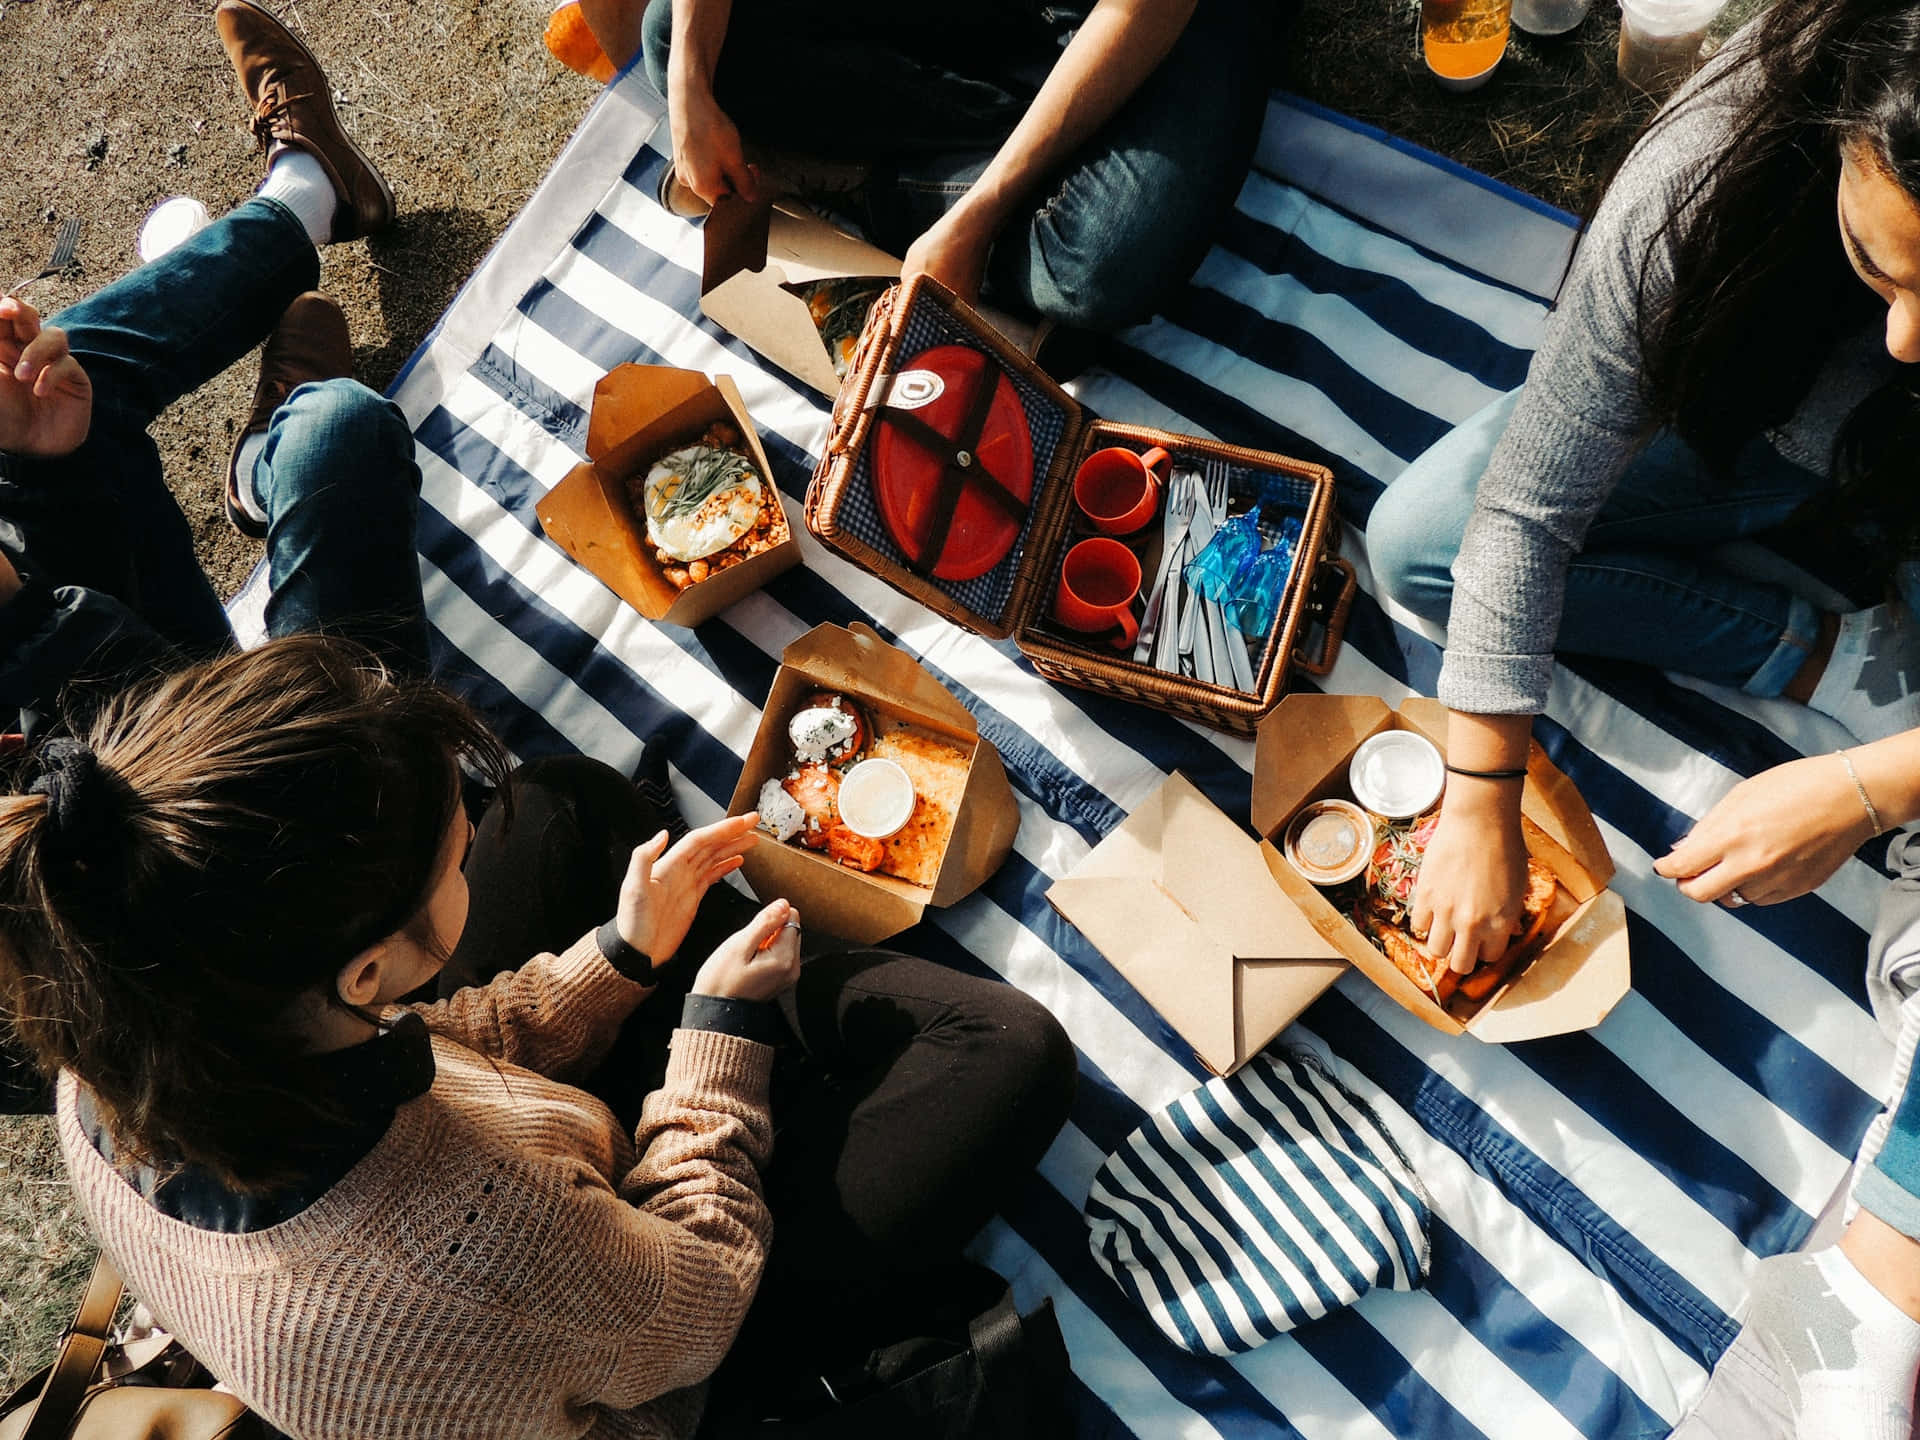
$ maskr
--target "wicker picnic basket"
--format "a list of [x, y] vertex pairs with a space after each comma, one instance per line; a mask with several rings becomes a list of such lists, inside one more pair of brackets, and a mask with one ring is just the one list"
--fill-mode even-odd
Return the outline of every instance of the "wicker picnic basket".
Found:
[[[873, 307], [834, 405], [829, 438], [806, 495], [805, 516], [809, 531], [829, 546], [962, 627], [995, 639], [1012, 638], [1040, 673], [1057, 682], [1108, 693], [1234, 733], [1250, 736], [1299, 674], [1325, 674], [1335, 657], [1355, 589], [1353, 568], [1337, 555], [1339, 520], [1332, 504], [1333, 476], [1324, 466], [1177, 432], [1105, 421], [1083, 407], [1008, 340], [938, 282], [923, 276], [887, 292]], [[1165, 672], [1112, 650], [1096, 637], [1078, 636], [1049, 621], [1048, 608], [1066, 549], [1086, 532], [1072, 501], [1072, 480], [1086, 454], [1112, 446], [1161, 447], [1188, 461], [1218, 459], [1261, 475], [1263, 484], [1281, 488], [1302, 523], [1290, 580], [1249, 692]], [[988, 575], [962, 583], [939, 579], [909, 556], [880, 522], [873, 495], [871, 442], [883, 412], [899, 415], [891, 400], [901, 360], [950, 343], [981, 351], [1014, 385], [1033, 432], [1034, 485], [1017, 543]], [[972, 463], [963, 448], [953, 450], [947, 469]]]

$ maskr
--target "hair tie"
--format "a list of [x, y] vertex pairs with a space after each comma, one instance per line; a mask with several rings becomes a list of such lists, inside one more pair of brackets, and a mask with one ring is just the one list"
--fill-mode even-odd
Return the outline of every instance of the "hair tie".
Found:
[[47, 798], [46, 841], [55, 853], [73, 860], [95, 859], [109, 852], [122, 814], [115, 788], [92, 750], [82, 741], [61, 736], [44, 743], [38, 754], [42, 772], [27, 791]]

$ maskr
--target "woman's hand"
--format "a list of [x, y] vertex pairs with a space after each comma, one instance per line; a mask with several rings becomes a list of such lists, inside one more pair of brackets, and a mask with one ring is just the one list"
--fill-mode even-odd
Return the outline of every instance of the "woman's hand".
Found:
[[1870, 836], [1872, 828], [1843, 759], [1835, 754], [1797, 759], [1737, 783], [1653, 868], [1657, 874], [1678, 880], [1681, 893], [1699, 902], [1717, 902], [1737, 890], [1742, 899], [1755, 904], [1776, 904], [1807, 893], [1824, 883]]
[[70, 353], [66, 332], [56, 327], [43, 327], [38, 311], [16, 297], [0, 298], [0, 451], [49, 459], [70, 454], [84, 442], [90, 426], [93, 388], [85, 370]]
[[1473, 788], [1503, 785], [1518, 791], [1516, 782], [1474, 782], [1455, 779], [1450, 785], [1439, 823], [1422, 860], [1410, 915], [1414, 935], [1423, 936], [1430, 953], [1447, 956], [1454, 972], [1469, 973], [1479, 962], [1495, 960], [1504, 953], [1520, 921], [1527, 880], [1527, 853], [1516, 806], [1497, 796], [1470, 793]]
[[764, 908], [753, 921], [722, 943], [702, 966], [691, 987], [692, 993], [750, 1001], [771, 1001], [795, 982], [800, 970], [800, 913], [786, 900], [775, 900]]
[[992, 227], [971, 218], [962, 207], [947, 212], [911, 244], [902, 263], [901, 283], [921, 272], [932, 276], [969, 304], [978, 301], [994, 231]]
[[745, 852], [758, 843], [758, 813], [753, 812], [695, 829], [669, 850], [665, 829], [634, 850], [618, 898], [616, 928], [627, 943], [647, 955], [657, 967], [673, 957], [684, 940], [701, 900], [710, 886], [741, 866]]
[[682, 100], [670, 125], [674, 138], [674, 173], [678, 181], [710, 205], [729, 193], [752, 203], [760, 198], [759, 170], [747, 161], [738, 128], [709, 94], [688, 94]]

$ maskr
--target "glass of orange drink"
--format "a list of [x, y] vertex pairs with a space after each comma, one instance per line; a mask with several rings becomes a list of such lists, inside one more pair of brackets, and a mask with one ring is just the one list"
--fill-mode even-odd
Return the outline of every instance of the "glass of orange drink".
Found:
[[1473, 89], [1490, 77], [1506, 49], [1510, 33], [1512, 0], [1422, 0], [1422, 44], [1426, 65], [1443, 87], [1456, 90]]

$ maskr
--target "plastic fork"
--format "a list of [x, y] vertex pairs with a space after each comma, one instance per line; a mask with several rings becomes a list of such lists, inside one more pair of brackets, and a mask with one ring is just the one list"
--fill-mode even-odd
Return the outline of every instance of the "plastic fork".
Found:
[[34, 283], [60, 274], [71, 264], [76, 252], [82, 222], [77, 216], [64, 221], [57, 233], [52, 253], [45, 267], [37, 273], [15, 282], [0, 297], [5, 298], [15, 295]]
[[[1151, 656], [1157, 668], [1171, 668], [1154, 653], [1163, 631], [1169, 583], [1184, 559], [1189, 525], [1200, 498], [1200, 489], [1196, 475], [1190, 469], [1176, 468], [1170, 476], [1163, 525], [1163, 539], [1161, 563], [1149, 595], [1133, 657], [1136, 662], [1146, 662]], [[1177, 651], [1170, 655], [1172, 669], [1178, 666]], [[1177, 627], [1167, 624], [1164, 629], [1169, 635]]]

